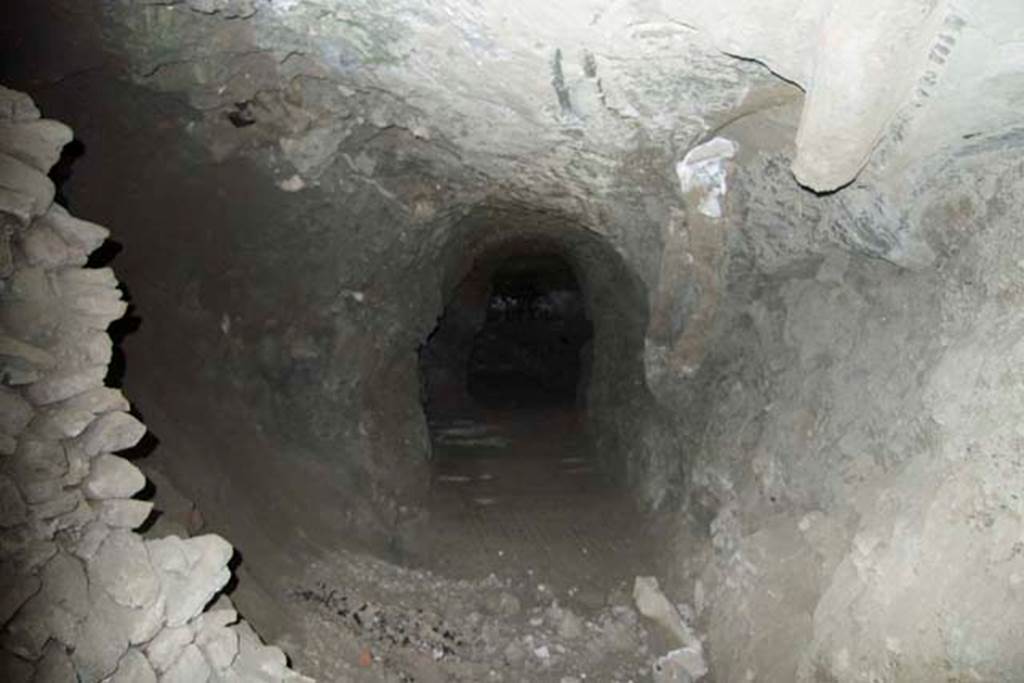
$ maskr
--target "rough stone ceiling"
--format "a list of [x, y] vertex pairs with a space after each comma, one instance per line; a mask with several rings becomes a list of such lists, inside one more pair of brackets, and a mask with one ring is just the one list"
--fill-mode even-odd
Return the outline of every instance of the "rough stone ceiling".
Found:
[[[242, 105], [241, 115], [271, 125], [282, 152], [305, 180], [316, 180], [339, 140], [365, 119], [381, 127], [400, 126], [422, 139], [442, 140], [466, 162], [496, 180], [531, 174], [529, 182], [544, 186], [545, 179], [600, 190], [608, 161], [643, 142], [663, 147], [677, 157], [735, 116], [807, 94], [796, 139], [795, 175], [808, 188], [827, 192], [851, 183], [877, 149], [876, 166], [895, 169], [967, 137], [1011, 126], [1024, 90], [1024, 6], [1012, 0], [976, 4], [930, 0], [874, 0], [854, 3], [828, 0], [653, 2], [619, 1], [525, 2], [277, 0], [122, 0], [107, 10], [118, 25], [116, 41], [128, 47], [131, 68], [138, 80], [169, 91], [186, 92], [193, 105], [206, 112]], [[355, 112], [350, 98], [357, 93], [374, 105]], [[217, 145], [221, 154], [232, 151], [221, 133]]]

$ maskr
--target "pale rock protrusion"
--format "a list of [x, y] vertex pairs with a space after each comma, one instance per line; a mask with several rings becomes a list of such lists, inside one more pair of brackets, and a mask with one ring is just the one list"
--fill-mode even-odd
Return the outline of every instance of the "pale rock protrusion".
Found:
[[233, 548], [221, 537], [210, 534], [192, 538], [185, 541], [175, 536], [149, 541], [146, 545], [153, 563], [158, 569], [164, 592], [168, 597], [167, 622], [169, 626], [181, 626], [200, 613], [203, 608], [231, 578], [227, 565], [233, 553]]
[[[76, 507], [72, 510], [59, 516], [53, 520], [55, 525], [54, 530], [55, 534], [62, 532], [70, 532], [80, 530], [95, 519], [95, 513], [83, 496], [79, 495]], [[66, 535], [62, 534], [59, 540], [62, 540], [61, 547], [65, 547]], [[76, 493], [81, 493], [76, 488]]]
[[26, 195], [32, 198], [32, 204], [31, 211], [33, 215], [42, 214], [52, 204], [55, 194], [55, 188], [52, 181], [43, 173], [23, 162], [7, 154], [0, 152], [0, 186], [8, 190]]
[[95, 520], [84, 526], [78, 534], [75, 542], [73, 551], [76, 556], [86, 561], [91, 560], [99, 549], [111, 531], [110, 527], [97, 520]]
[[[59, 552], [46, 564], [41, 573], [42, 587], [30, 604], [38, 605], [35, 616], [40, 621], [41, 629], [45, 634], [44, 638], [52, 636], [68, 647], [73, 646], [77, 639], [79, 626], [86, 616], [89, 608], [89, 599], [88, 586], [84, 570], [80, 561], [64, 553]], [[21, 612], [32, 611], [27, 604]]]
[[157, 683], [157, 677], [146, 657], [139, 650], [132, 648], [122, 657], [114, 674], [110, 678], [105, 679], [104, 683]]
[[160, 678], [161, 683], [206, 683], [210, 678], [212, 672], [209, 665], [196, 645], [190, 644], [185, 648], [169, 670]]
[[64, 124], [50, 119], [40, 119], [27, 122], [16, 122], [0, 121], [0, 150], [28, 164], [43, 173], [47, 173], [59, 159], [64, 146], [73, 140], [73, 134], [70, 128]]
[[654, 683], [692, 683], [699, 680], [707, 674], [708, 670], [701, 647], [687, 646], [670, 652], [656, 660], [652, 668]]
[[101, 323], [92, 322], [90, 326], [99, 329], [104, 329], [111, 321], [119, 319], [126, 313], [128, 305], [122, 298], [119, 290], [110, 290], [97, 287], [86, 291], [81, 291], [74, 295], [64, 297], [64, 304], [79, 314], [105, 321]]
[[72, 294], [94, 288], [116, 292], [118, 287], [118, 282], [112, 269], [108, 267], [87, 269], [73, 268], [65, 269], [58, 272], [55, 279], [60, 292], [64, 294]]
[[139, 420], [127, 413], [118, 411], [105, 414], [92, 423], [80, 438], [80, 443], [86, 455], [93, 457], [101, 453], [121, 451], [129, 448], [137, 444], [145, 434], [146, 428]]
[[32, 419], [33, 415], [32, 406], [19, 395], [17, 391], [4, 387], [0, 387], [0, 431], [12, 436], [19, 436]]
[[38, 406], [46, 405], [67, 399], [84, 392], [102, 386], [107, 370], [105, 366], [96, 366], [80, 370], [65, 371], [53, 374], [27, 387], [26, 395], [31, 402]]
[[82, 493], [78, 489], [64, 490], [61, 485], [61, 490], [54, 496], [46, 500], [30, 506], [31, 513], [39, 520], [51, 520], [74, 511], [83, 500]]
[[73, 217], [61, 206], [54, 204], [49, 209], [46, 214], [39, 219], [39, 224], [48, 227], [61, 237], [70, 247], [79, 249], [83, 254], [89, 254], [100, 246], [109, 236], [109, 230], [93, 223]]
[[61, 481], [63, 486], [68, 487], [74, 487], [79, 486], [84, 479], [90, 474], [90, 464], [89, 459], [80, 448], [73, 442], [69, 441], [65, 443], [65, 452], [68, 462], [68, 470], [63, 477]]
[[[24, 484], [39, 482], [48, 482], [59, 478], [67, 472], [68, 464], [64, 448], [59, 442], [27, 438], [22, 438], [19, 443], [15, 453], [12, 457], [9, 470], [23, 492], [28, 493]], [[27, 502], [34, 503], [43, 501], [30, 495], [26, 495]]]
[[113, 674], [123, 656], [130, 646], [149, 641], [158, 633], [163, 624], [165, 601], [162, 595], [149, 606], [138, 609], [117, 605], [104, 590], [92, 590], [90, 594], [91, 602], [88, 616], [82, 627], [81, 634], [72, 656], [82, 681], [93, 683]]
[[74, 263], [77, 257], [77, 252], [71, 250], [65, 241], [58, 236], [54, 231], [44, 226], [34, 224], [32, 228], [21, 234], [18, 243], [27, 262], [33, 266], [39, 266], [50, 269]]
[[[109, 366], [112, 356], [113, 343], [107, 331], [94, 329], [91, 333], [84, 333], [75, 345], [76, 350], [85, 364], [94, 365]], [[119, 409], [127, 410], [128, 406], [126, 401], [124, 407]]]
[[239, 651], [234, 663], [220, 678], [226, 683], [280, 683], [284, 681], [299, 683], [312, 683], [312, 680], [288, 669], [286, 656], [280, 648], [265, 645], [249, 624], [243, 621], [232, 627], [238, 634]]
[[154, 604], [140, 610], [130, 610], [131, 616], [127, 633], [130, 645], [141, 645], [150, 641], [165, 626], [165, 620], [167, 600], [164, 595], [160, 595]]
[[101, 454], [92, 461], [91, 471], [84, 483], [82, 488], [87, 498], [96, 500], [111, 498], [129, 498], [143, 489], [147, 483], [145, 477], [137, 467], [126, 459], [117, 456], [106, 454]]
[[67, 683], [77, 680], [74, 668], [65, 646], [52, 639], [45, 648], [43, 656], [39, 662], [31, 683]]
[[90, 585], [95, 589], [103, 589], [118, 605], [134, 608], [141, 608], [153, 604], [160, 592], [160, 579], [150, 562], [145, 544], [139, 536], [127, 531], [116, 529], [110, 532], [95, 555], [88, 563], [88, 574]]
[[684, 623], [677, 609], [661, 591], [657, 578], [650, 576], [645, 577], [637, 576], [635, 580], [633, 594], [634, 600], [640, 614], [654, 621], [678, 641], [681, 645], [689, 642], [691, 635], [688, 628]]
[[187, 626], [164, 628], [144, 647], [144, 651], [151, 665], [158, 674], [162, 674], [170, 669], [186, 647], [193, 642], [195, 636], [191, 627]]
[[[680, 647], [667, 655], [662, 666], [670, 670], [686, 664], [686, 672], [694, 682], [707, 673], [701, 641], [685, 622], [677, 609], [662, 592], [656, 577], [636, 577], [633, 595], [638, 611], [644, 616], [652, 620], [677, 642]], [[665, 678], [664, 681], [672, 681], [672, 678]], [[655, 664], [656, 669], [662, 660]]]
[[47, 406], [38, 413], [32, 424], [32, 433], [40, 438], [56, 440], [73, 438], [82, 433], [95, 418], [94, 414], [88, 411], [68, 408], [60, 404], [55, 406]]
[[57, 362], [53, 355], [43, 349], [5, 335], [0, 335], [0, 380], [11, 385], [23, 385], [38, 381], [46, 371], [54, 367]]
[[[62, 407], [74, 410], [84, 410], [97, 415], [115, 411], [127, 411], [130, 406], [120, 389], [108, 387], [99, 387], [73, 397], [62, 403]], [[103, 337], [109, 341], [109, 335], [96, 335]]]
[[40, 118], [41, 114], [31, 98], [25, 93], [7, 88], [0, 84], [0, 120], [18, 123], [32, 121]]
[[108, 621], [100, 610], [92, 610], [83, 627], [82, 633], [72, 654], [72, 658], [80, 682], [85, 683], [97, 683], [113, 673], [119, 661], [130, 646], [116, 621]]
[[[23, 227], [28, 225], [33, 217], [34, 200], [31, 196], [0, 187], [0, 217], [9, 216], [19, 225]], [[9, 236], [5, 231], [3, 243], [2, 269], [0, 273], [3, 277], [9, 276], [13, 267], [13, 260], [10, 253]]]
[[237, 612], [233, 609], [212, 609], [200, 615], [196, 621], [196, 637], [195, 641], [214, 670], [220, 672], [230, 668], [238, 654], [239, 646], [237, 633], [228, 626], [238, 621]]
[[153, 502], [130, 499], [108, 499], [92, 502], [91, 506], [99, 520], [112, 527], [130, 529], [134, 529], [142, 525], [150, 516], [153, 506]]
[[27, 517], [27, 507], [18, 489], [12, 480], [4, 474], [0, 474], [0, 528], [8, 528], [24, 522]]

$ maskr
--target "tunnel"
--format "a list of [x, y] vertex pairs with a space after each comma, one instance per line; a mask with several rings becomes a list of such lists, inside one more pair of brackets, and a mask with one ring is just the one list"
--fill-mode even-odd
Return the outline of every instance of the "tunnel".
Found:
[[1024, 668], [1024, 270], [1020, 4], [884, 0], [856, 5], [832, 0], [520, 3], [305, 0], [12, 0], [0, 14], [0, 681], [96, 683], [260, 681], [634, 683], [1018, 681]]
[[[543, 408], [550, 405], [574, 405], [585, 391], [589, 366], [583, 354], [592, 332], [580, 286], [570, 266], [556, 254], [506, 255], [489, 275], [479, 264], [459, 285], [436, 328], [421, 351], [421, 370], [426, 378], [426, 406], [428, 411], [457, 410], [457, 405], [442, 407], [464, 396], [485, 407], [514, 409]], [[437, 386], [437, 382], [451, 384], [447, 389]]]

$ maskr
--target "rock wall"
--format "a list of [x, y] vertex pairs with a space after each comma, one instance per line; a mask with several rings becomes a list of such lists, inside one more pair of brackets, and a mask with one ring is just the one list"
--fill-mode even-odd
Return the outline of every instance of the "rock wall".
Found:
[[[287, 0], [83, 3], [22, 1], [19, 15], [39, 18], [6, 64], [68, 116], [77, 116], [104, 159], [75, 175], [76, 200], [106, 223], [133, 229], [120, 265], [147, 320], [126, 344], [135, 362], [126, 382], [162, 438], [170, 469], [218, 528], [228, 530], [266, 582], [345, 539], [368, 538], [391, 552], [414, 507], [427, 441], [417, 395], [415, 348], [431, 330], [465, 258], [494, 239], [556, 233], [570, 223], [593, 239], [571, 243], [587, 272], [598, 337], [591, 397], [601, 448], [669, 527], [671, 593], [696, 605], [715, 676], [720, 680], [1013, 679], [1019, 663], [1021, 562], [1020, 241], [1014, 216], [1020, 212], [1020, 2], [804, 2], [583, 3], [448, 3]], [[7, 194], [20, 231], [55, 215], [45, 183], [11, 162], [1, 168], [28, 198]], [[57, 360], [12, 342], [12, 377], [27, 383]], [[47, 269], [19, 267], [6, 296], [37, 295]], [[96, 326], [120, 315], [124, 305], [102, 294], [83, 315]], [[100, 368], [108, 340], [92, 331], [77, 337]], [[48, 351], [43, 314], [20, 339]], [[26, 243], [38, 254], [60, 246], [40, 231]], [[108, 291], [112, 280], [98, 278], [59, 286]], [[139, 504], [123, 502], [109, 507], [108, 515], [143, 514]], [[100, 385], [103, 369], [66, 379]], [[283, 610], [278, 593], [267, 602], [268, 614]], [[807, 89], [785, 84], [751, 59]]]
[[[1019, 492], [1024, 482], [1020, 425], [1024, 423], [1022, 360], [1024, 249], [1017, 218], [1024, 203], [1024, 168], [1019, 161], [1020, 135], [995, 135], [923, 161], [887, 192], [899, 210], [894, 221], [863, 221], [858, 228], [868, 241], [854, 246], [834, 230], [849, 198], [809, 196], [773, 169], [788, 167], [793, 151], [755, 152], [730, 177], [736, 188], [719, 226], [728, 247], [701, 264], [715, 275], [697, 301], [714, 299], [714, 311], [699, 359], [688, 371], [659, 375], [684, 434], [686, 501], [676, 530], [678, 589], [699, 611], [716, 680], [887, 681], [948, 680], [1016, 681], [1024, 667], [1019, 642], [1024, 629], [1021, 589], [1024, 512]], [[912, 268], [880, 259], [868, 242], [894, 224], [925, 247], [933, 259]]]
[[0, 648], [0, 679], [13, 682], [273, 681], [308, 680], [289, 670], [284, 653], [264, 644], [221, 593], [230, 578], [231, 545], [217, 535], [145, 540], [135, 531], [153, 514], [153, 503], [136, 498], [147, 482], [135, 464], [114, 454], [136, 445], [146, 431], [119, 390], [104, 386], [113, 347], [106, 327], [125, 314], [127, 306], [111, 269], [87, 267], [88, 256], [110, 235], [105, 228], [73, 217], [54, 201], [55, 186], [46, 175], [72, 137], [70, 128], [42, 117], [28, 96], [0, 87], [0, 326], [0, 420]]

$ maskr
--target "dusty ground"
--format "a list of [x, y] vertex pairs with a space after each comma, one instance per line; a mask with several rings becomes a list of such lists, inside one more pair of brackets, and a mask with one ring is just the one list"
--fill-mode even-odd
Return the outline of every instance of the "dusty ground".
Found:
[[429, 507], [430, 522], [409, 550], [409, 569], [343, 551], [315, 563], [293, 590], [293, 602], [302, 603], [310, 626], [295, 658], [300, 667], [326, 680], [383, 681], [649, 681], [651, 663], [666, 645], [634, 609], [631, 594], [633, 577], [653, 572], [653, 552], [643, 519], [625, 493], [598, 473], [575, 411], [559, 409], [485, 411], [433, 421], [434, 464]]

